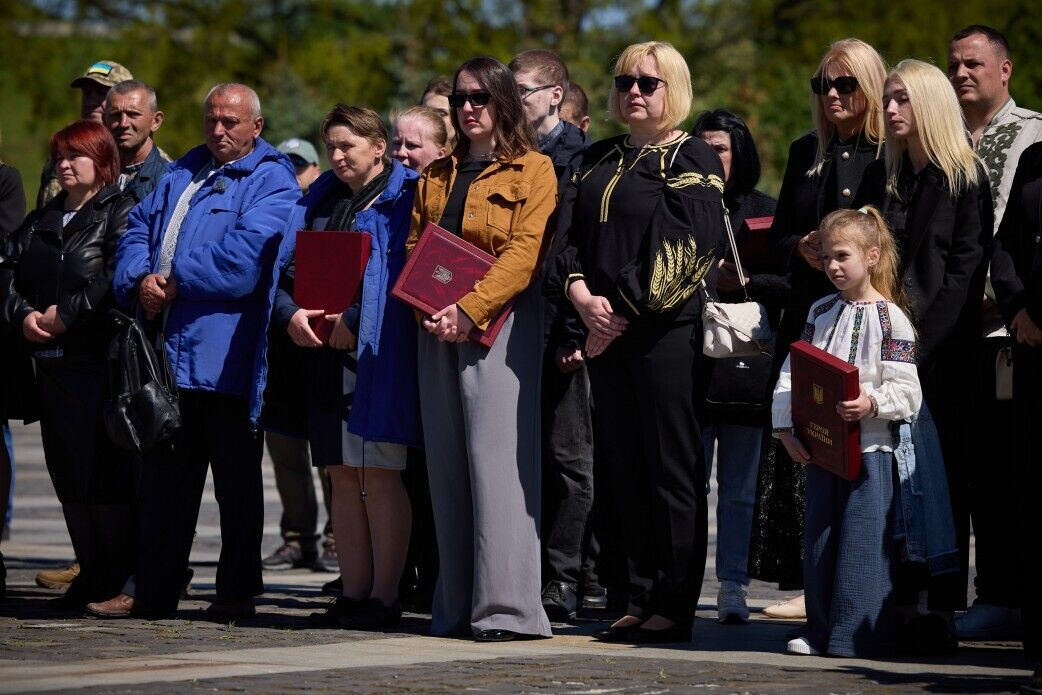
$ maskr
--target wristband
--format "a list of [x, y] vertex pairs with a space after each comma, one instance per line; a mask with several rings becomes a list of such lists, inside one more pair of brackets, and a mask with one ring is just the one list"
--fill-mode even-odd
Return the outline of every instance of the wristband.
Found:
[[878, 417], [879, 411], [879, 407], [878, 403], [876, 399], [873, 395], [869, 395], [868, 398], [870, 401], [872, 406], [871, 417], [875, 418]]
[[791, 427], [779, 427], [773, 428], [772, 433], [772, 437], [776, 439], [780, 439], [782, 434], [786, 433], [793, 434], [794, 432], [794, 428], [790, 426]]

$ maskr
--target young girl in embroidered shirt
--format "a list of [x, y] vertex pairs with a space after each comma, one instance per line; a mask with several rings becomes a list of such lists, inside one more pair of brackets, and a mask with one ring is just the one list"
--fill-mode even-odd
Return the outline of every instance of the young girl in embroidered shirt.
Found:
[[[895, 608], [893, 586], [897, 557], [894, 536], [893, 438], [889, 423], [909, 418], [919, 411], [922, 397], [914, 359], [915, 331], [902, 309], [903, 299], [899, 282], [897, 252], [893, 236], [877, 209], [869, 208], [831, 212], [821, 223], [822, 259], [826, 273], [839, 292], [812, 305], [802, 339], [858, 367], [861, 390], [858, 398], [836, 404], [837, 412], [847, 420], [860, 421], [862, 462], [859, 478], [849, 482], [816, 465], [807, 466], [804, 575], [808, 624], [807, 635], [788, 642], [789, 653], [863, 657], [888, 655], [894, 651]], [[809, 462], [809, 455], [792, 430], [790, 360], [786, 360], [775, 390], [772, 411], [774, 431], [794, 461]]]

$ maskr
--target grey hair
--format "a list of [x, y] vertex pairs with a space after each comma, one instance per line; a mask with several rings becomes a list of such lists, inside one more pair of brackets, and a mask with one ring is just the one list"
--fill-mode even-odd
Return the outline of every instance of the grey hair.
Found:
[[244, 97], [245, 102], [249, 107], [251, 111], [251, 118], [255, 120], [262, 117], [261, 107], [259, 97], [255, 91], [246, 85], [239, 83], [218, 83], [211, 88], [206, 97], [203, 104], [209, 104], [213, 96], [237, 92], [241, 93]]
[[155, 90], [150, 85], [143, 81], [135, 79], [119, 82], [111, 88], [105, 98], [105, 106], [108, 106], [113, 95], [125, 95], [135, 91], [143, 91], [147, 94], [149, 109], [154, 113], [159, 111], [157, 98]]

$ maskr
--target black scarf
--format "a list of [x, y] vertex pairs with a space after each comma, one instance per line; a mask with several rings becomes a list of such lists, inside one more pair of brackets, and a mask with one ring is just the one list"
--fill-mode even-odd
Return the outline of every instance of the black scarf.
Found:
[[347, 195], [336, 204], [325, 226], [325, 230], [342, 231], [349, 231], [357, 213], [363, 210], [384, 191], [387, 186], [392, 169], [392, 165], [386, 165], [382, 172], [356, 192], [352, 192], [345, 184]]

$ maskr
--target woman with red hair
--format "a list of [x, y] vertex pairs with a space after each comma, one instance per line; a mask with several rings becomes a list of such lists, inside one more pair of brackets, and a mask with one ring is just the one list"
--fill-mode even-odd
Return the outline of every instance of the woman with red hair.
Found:
[[114, 305], [111, 288], [117, 239], [123, 234], [134, 199], [123, 195], [118, 184], [119, 160], [116, 145], [108, 130], [97, 122], [81, 120], [53, 134], [49, 145], [62, 192], [46, 205], [30, 214], [0, 250], [0, 325], [28, 343], [34, 358], [45, 461], [62, 507], [81, 572], [65, 594], [55, 601], [61, 607], [80, 608], [89, 601], [103, 600], [119, 592], [131, 570], [131, 551], [137, 526], [131, 515], [132, 456], [117, 449], [107, 437], [101, 415], [105, 396], [107, 350], [117, 329], [107, 310]]

